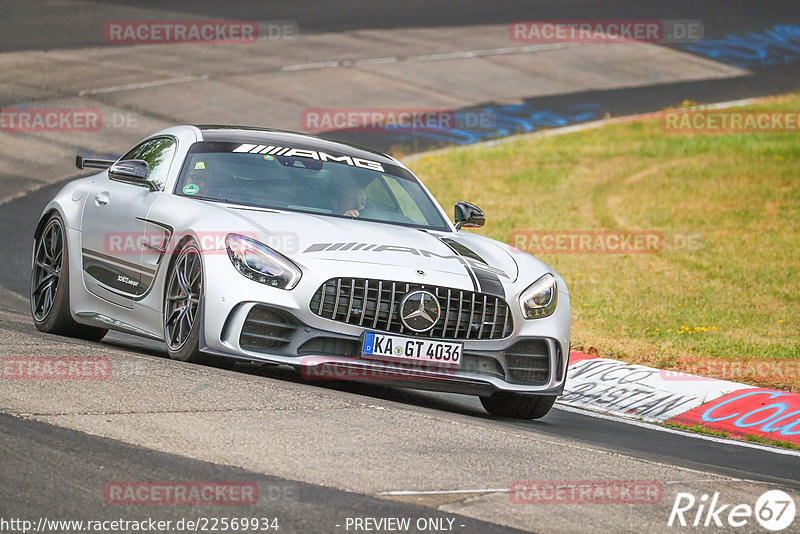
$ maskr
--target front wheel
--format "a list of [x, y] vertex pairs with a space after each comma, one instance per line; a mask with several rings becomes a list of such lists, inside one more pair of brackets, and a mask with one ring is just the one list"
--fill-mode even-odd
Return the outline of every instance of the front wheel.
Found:
[[510, 392], [495, 392], [492, 396], [480, 397], [481, 402], [486, 411], [495, 416], [522, 419], [538, 419], [544, 417], [551, 409], [556, 399], [556, 396], [544, 395], [526, 395]]
[[189, 241], [179, 248], [177, 257], [169, 270], [164, 303], [164, 334], [169, 356], [174, 360], [225, 367], [232, 366], [233, 361], [202, 353], [200, 349], [200, 336], [203, 308], [203, 271], [200, 251], [195, 241]]

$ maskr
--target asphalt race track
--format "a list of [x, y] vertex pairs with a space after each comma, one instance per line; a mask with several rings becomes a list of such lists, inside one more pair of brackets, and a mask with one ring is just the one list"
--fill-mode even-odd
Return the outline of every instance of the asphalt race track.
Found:
[[367, 0], [336, 2], [321, 0], [270, 1], [268, 5], [250, 1], [222, 4], [208, 0], [172, 0], [154, 1], [123, 0], [112, 3], [93, 0], [80, 5], [65, 4], [58, 9], [51, 6], [30, 6], [24, 1], [6, 3], [2, 40], [4, 50], [42, 50], [104, 44], [102, 37], [84, 31], [94, 22], [107, 20], [107, 14], [121, 14], [127, 9], [157, 9], [167, 13], [190, 13], [197, 18], [224, 18], [234, 20], [300, 20], [303, 32], [323, 33], [368, 29], [392, 29], [414, 27], [472, 26], [478, 24], [507, 23], [514, 20], [593, 19], [701, 19], [704, 23], [706, 37], [717, 38], [730, 33], [739, 33], [798, 19], [797, 6], [787, 1], [743, 2], [732, 8], [728, 3], [717, 1], [699, 3], [691, 0], [639, 2], [635, 0], [608, 1], [566, 0], [560, 2], [500, 0], [492, 2], [445, 0], [434, 2], [423, 0], [409, 0], [400, 10], [393, 6], [376, 6]]
[[[55, 337], [36, 332], [27, 308], [32, 232], [43, 206], [66, 181], [82, 175], [68, 165], [75, 152], [114, 155], [150, 132], [173, 122], [200, 122], [201, 112], [215, 121], [273, 120], [281, 127], [296, 127], [296, 111], [323, 96], [329, 106], [379, 105], [382, 97], [365, 83], [382, 75], [397, 80], [430, 67], [402, 59], [413, 54], [499, 49], [503, 39], [485, 35], [517, 19], [700, 19], [707, 39], [761, 32], [780, 24], [800, 24], [797, 1], [744, 2], [698, 1], [427, 2], [312, 1], [216, 3], [166, 0], [152, 3], [121, 0], [116, 2], [62, 2], [50, 5], [8, 0], [0, 9], [0, 103], [4, 107], [28, 104], [93, 106], [135, 118], [135, 126], [102, 134], [0, 133], [0, 334], [4, 340], [1, 356], [105, 356], [115, 371], [109, 381], [45, 383], [0, 380], [0, 532], [3, 519], [179, 519], [203, 517], [278, 517], [281, 532], [347, 532], [347, 518], [407, 517], [465, 533], [607, 531], [611, 532], [674, 531], [666, 526], [677, 493], [722, 493], [727, 503], [752, 503], [769, 488], [800, 492], [800, 453], [684, 433], [557, 406], [542, 421], [524, 422], [490, 418], [475, 398], [343, 382], [305, 382], [291, 369], [241, 364], [226, 370], [171, 361], [158, 343], [112, 332], [99, 344]], [[718, 102], [782, 93], [800, 88], [800, 53], [770, 65], [734, 64], [691, 53], [681, 45], [617, 48], [610, 63], [619, 73], [592, 72], [581, 50], [529, 52], [577, 88], [557, 83], [516, 87], [508, 96], [519, 109], [547, 111], [579, 121], [657, 110], [685, 99]], [[297, 20], [304, 40], [281, 49], [288, 57], [249, 57], [262, 71], [231, 60], [230, 49], [215, 49], [207, 66], [189, 45], [173, 46], [147, 66], [148, 46], [106, 49], [101, 29], [107, 19], [170, 19]], [[244, 481], [258, 485], [260, 500], [248, 506], [129, 506], [107, 503], [103, 487], [118, 481]], [[664, 497], [654, 505], [514, 504], [506, 491], [517, 480], [659, 480]], [[443, 104], [461, 110], [507, 106], [502, 81], [477, 80], [472, 92], [442, 89], [433, 78], [402, 85], [386, 106]], [[352, 70], [349, 65], [306, 71], [298, 81], [286, 66], [339, 57], [381, 57], [384, 45], [398, 56], [397, 70]], [[455, 79], [480, 68], [503, 68], [531, 76], [528, 55], [511, 52], [493, 64], [481, 59], [461, 59], [431, 67]], [[449, 141], [343, 131], [328, 135], [382, 148], [401, 146], [408, 152], [443, 145]], [[198, 106], [189, 106], [184, 82], [171, 83], [170, 77], [185, 74], [204, 89], [190, 92]], [[636, 62], [644, 52], [657, 67], [658, 77]], [[270, 93], [280, 83], [295, 84], [290, 91]], [[96, 71], [86, 68], [87, 57], [103, 63]], [[244, 116], [248, 105], [259, 108], [254, 119]], [[284, 102], [290, 112], [264, 106]], [[760, 531], [755, 523], [736, 532]]]
[[[258, 485], [262, 499], [247, 512], [252, 517], [273, 518], [280, 513], [279, 525], [284, 532], [330, 532], [349, 517], [367, 515], [394, 517], [411, 517], [415, 521], [421, 517], [444, 518], [445, 514], [434, 512], [424, 507], [284, 480], [130, 446], [126, 444], [40, 423], [4, 416], [0, 418], [0, 432], [6, 477], [0, 495], [6, 508], [23, 517], [39, 516], [43, 513], [50, 518], [114, 520], [119, 518], [119, 512], [110, 506], [97, 510], [95, 493], [84, 489], [103, 487], [111, 475], [116, 480], [140, 479], [155, 480], [171, 480], [178, 474], [185, 479], [208, 481], [249, 481]], [[158, 514], [159, 520], [179, 521], [183, 517], [224, 515], [224, 506], [203, 509], [196, 507], [169, 507], [166, 512]], [[466, 530], [500, 534], [520, 531], [464, 517], [456, 517], [459, 527]], [[48, 465], [50, 485], [45, 490], [26, 470], [33, 464]], [[141, 521], [153, 515], [146, 507], [135, 507], [125, 514], [125, 519]]]

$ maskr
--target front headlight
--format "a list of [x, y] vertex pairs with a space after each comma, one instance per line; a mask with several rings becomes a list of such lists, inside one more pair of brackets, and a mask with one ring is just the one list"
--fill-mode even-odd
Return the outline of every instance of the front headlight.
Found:
[[255, 281], [271, 286], [289, 290], [296, 286], [302, 275], [300, 269], [284, 256], [259, 242], [244, 236], [229, 233], [226, 238], [226, 247], [229, 258], [238, 271], [245, 276]]
[[533, 319], [547, 317], [553, 313], [557, 304], [557, 289], [555, 277], [548, 273], [541, 277], [524, 291], [520, 295], [519, 300], [522, 311], [526, 319]]

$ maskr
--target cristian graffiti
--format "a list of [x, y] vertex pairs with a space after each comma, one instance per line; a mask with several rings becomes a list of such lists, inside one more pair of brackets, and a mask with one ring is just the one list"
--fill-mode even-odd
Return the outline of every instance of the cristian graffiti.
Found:
[[754, 434], [773, 439], [789, 441], [800, 443], [800, 395], [791, 393], [765, 389], [748, 389], [736, 391], [675, 417], [673, 421], [685, 424], [701, 424], [710, 428], [726, 431], [734, 435]]
[[743, 68], [755, 68], [790, 63], [800, 60], [800, 25], [781, 24], [760, 32], [752, 32], [743, 36], [729, 35], [721, 39], [709, 39], [686, 45], [685, 49], [693, 53]]
[[[463, 145], [470, 144], [515, 134], [531, 132], [545, 128], [560, 127], [599, 118], [598, 105], [589, 103], [572, 105], [559, 109], [542, 109], [529, 102], [519, 104], [503, 105], [491, 105], [454, 111], [453, 116], [456, 127], [444, 127], [399, 134], [390, 140], [390, 145], [410, 143], [414, 137], [424, 138], [443, 143]], [[492, 119], [477, 123], [471, 117], [489, 117]], [[492, 128], [483, 128], [482, 124], [491, 124]]]
[[704, 382], [678, 382], [665, 380], [658, 369], [603, 358], [578, 360], [571, 353], [567, 385], [559, 402], [570, 405], [622, 415], [638, 417], [650, 421], [663, 421], [694, 409], [702, 404], [742, 387], [731, 382], [716, 380]]

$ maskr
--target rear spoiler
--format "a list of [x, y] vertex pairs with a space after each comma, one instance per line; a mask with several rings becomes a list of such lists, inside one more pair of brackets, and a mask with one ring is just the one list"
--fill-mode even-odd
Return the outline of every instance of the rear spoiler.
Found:
[[76, 166], [78, 169], [91, 168], [96, 168], [105, 169], [109, 167], [114, 164], [117, 160], [93, 159], [85, 158], [79, 155], [76, 158]]

